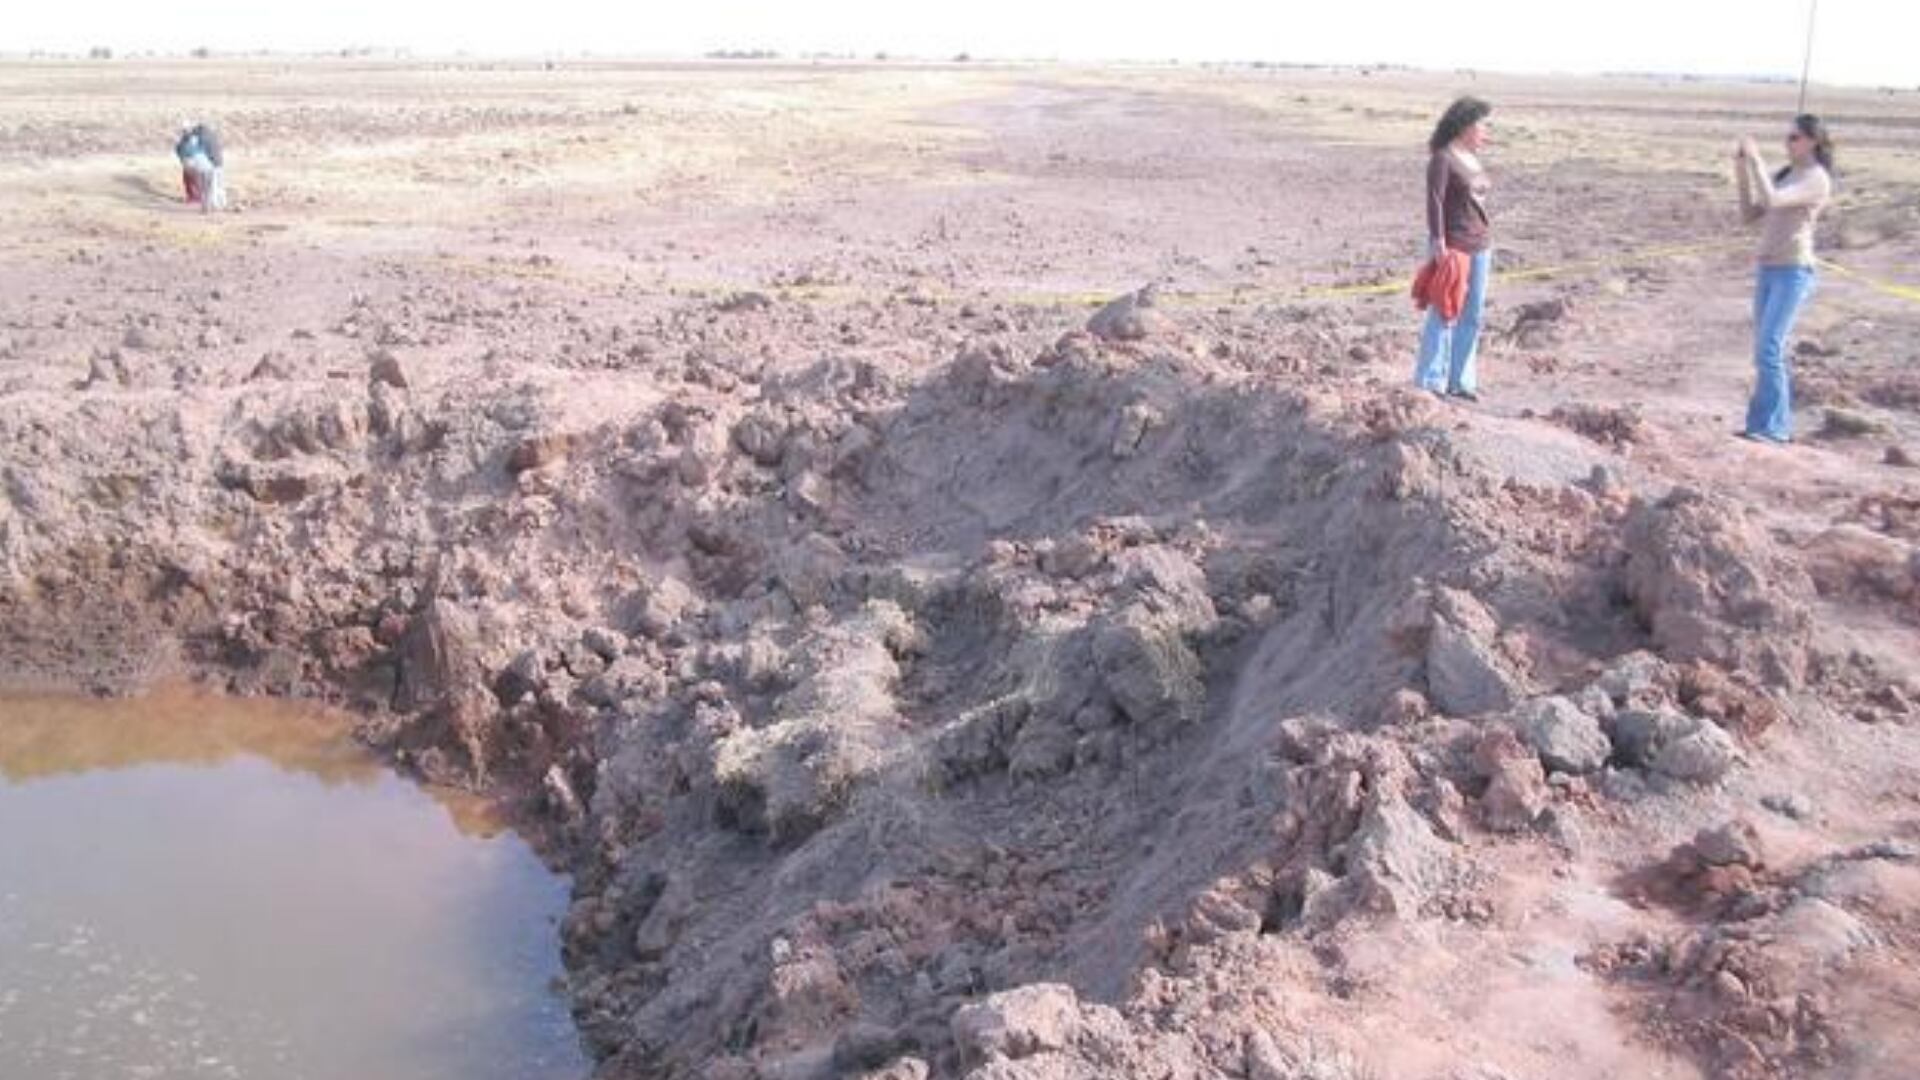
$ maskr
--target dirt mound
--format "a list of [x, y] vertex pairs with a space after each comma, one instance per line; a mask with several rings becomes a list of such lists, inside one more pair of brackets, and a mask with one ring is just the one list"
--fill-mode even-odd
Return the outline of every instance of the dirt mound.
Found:
[[1771, 682], [1793, 685], [1804, 676], [1812, 625], [1806, 603], [1812, 591], [1806, 576], [1738, 508], [1684, 487], [1636, 511], [1627, 533], [1627, 590], [1635, 609], [1664, 655], [1675, 660], [1703, 660], [1731, 669], [1757, 672]]

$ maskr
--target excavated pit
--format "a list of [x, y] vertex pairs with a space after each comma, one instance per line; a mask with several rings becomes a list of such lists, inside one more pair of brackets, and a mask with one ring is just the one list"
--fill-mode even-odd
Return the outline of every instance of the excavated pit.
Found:
[[[983, 341], [932, 367], [833, 358], [789, 365], [692, 360], [649, 373], [648, 388], [613, 397], [560, 372], [413, 385], [388, 353], [353, 393], [290, 382], [225, 400], [124, 402], [139, 418], [83, 442], [90, 402], [55, 405], [10, 440], [54, 467], [17, 480], [3, 555], [15, 573], [4, 600], [16, 673], [120, 687], [181, 667], [247, 692], [324, 696], [360, 710], [363, 737], [430, 781], [485, 788], [518, 802], [576, 886], [561, 932], [574, 1015], [604, 1077], [1149, 1076], [1175, 1062], [1199, 1075], [1345, 1075], [1352, 1062], [1276, 1016], [1255, 1038], [1232, 1009], [1208, 1011], [1206, 987], [1254, 973], [1339, 999], [1326, 952], [1364, 926], [1484, 923], [1488, 882], [1470, 836], [1535, 831], [1565, 838], [1565, 800], [1712, 783], [1738, 762], [1764, 688], [1744, 675], [1702, 698], [1670, 660], [1795, 685], [1808, 675], [1807, 585], [1732, 509], [1689, 492], [1640, 501], [1604, 473], [1580, 484], [1516, 477], [1457, 444], [1424, 394], [1365, 391], [1204, 355], [1155, 322], [1111, 340], [1077, 332], [1028, 357]], [[164, 458], [149, 476], [99, 497], [99, 477], [159, 444]]]

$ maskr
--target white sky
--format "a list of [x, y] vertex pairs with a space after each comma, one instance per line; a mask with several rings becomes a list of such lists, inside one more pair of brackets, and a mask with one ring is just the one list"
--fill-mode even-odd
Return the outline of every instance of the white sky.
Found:
[[[721, 48], [945, 57], [965, 50], [977, 57], [1386, 63], [1536, 72], [1653, 71], [1798, 76], [1809, 0], [1158, 0], [957, 0], [608, 0], [250, 0], [21, 0], [0, 23], [0, 51], [82, 51], [96, 44], [129, 51], [245, 50], [328, 51], [348, 46], [401, 47], [418, 53], [690, 55]], [[1920, 3], [1915, 0], [1823, 0], [1815, 39], [1814, 79], [1834, 83], [1920, 87]]]

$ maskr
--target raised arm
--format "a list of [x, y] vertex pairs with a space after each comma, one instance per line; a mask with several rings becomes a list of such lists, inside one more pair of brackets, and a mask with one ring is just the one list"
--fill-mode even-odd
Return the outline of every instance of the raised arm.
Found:
[[1824, 169], [1811, 170], [1793, 181], [1776, 187], [1768, 176], [1757, 157], [1748, 157], [1746, 167], [1749, 181], [1752, 185], [1755, 201], [1764, 209], [1816, 206], [1825, 202], [1831, 193], [1831, 182]]
[[1765, 210], [1753, 197], [1752, 184], [1750, 177], [1750, 166], [1752, 159], [1744, 153], [1736, 153], [1735, 158], [1735, 168], [1738, 190], [1741, 221], [1748, 223], [1756, 221], [1764, 216]]

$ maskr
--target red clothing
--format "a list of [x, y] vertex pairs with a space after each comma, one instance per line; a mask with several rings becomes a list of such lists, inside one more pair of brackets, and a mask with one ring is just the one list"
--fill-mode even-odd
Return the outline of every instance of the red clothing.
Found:
[[1436, 308], [1444, 321], [1450, 324], [1457, 320], [1464, 307], [1469, 290], [1472, 256], [1465, 252], [1449, 247], [1443, 256], [1426, 261], [1415, 275], [1411, 292], [1416, 308], [1422, 310], [1432, 307]]
[[183, 169], [183, 185], [185, 193], [185, 200], [190, 204], [197, 204], [202, 201], [203, 194], [199, 190], [199, 186], [196, 173], [190, 169]]

